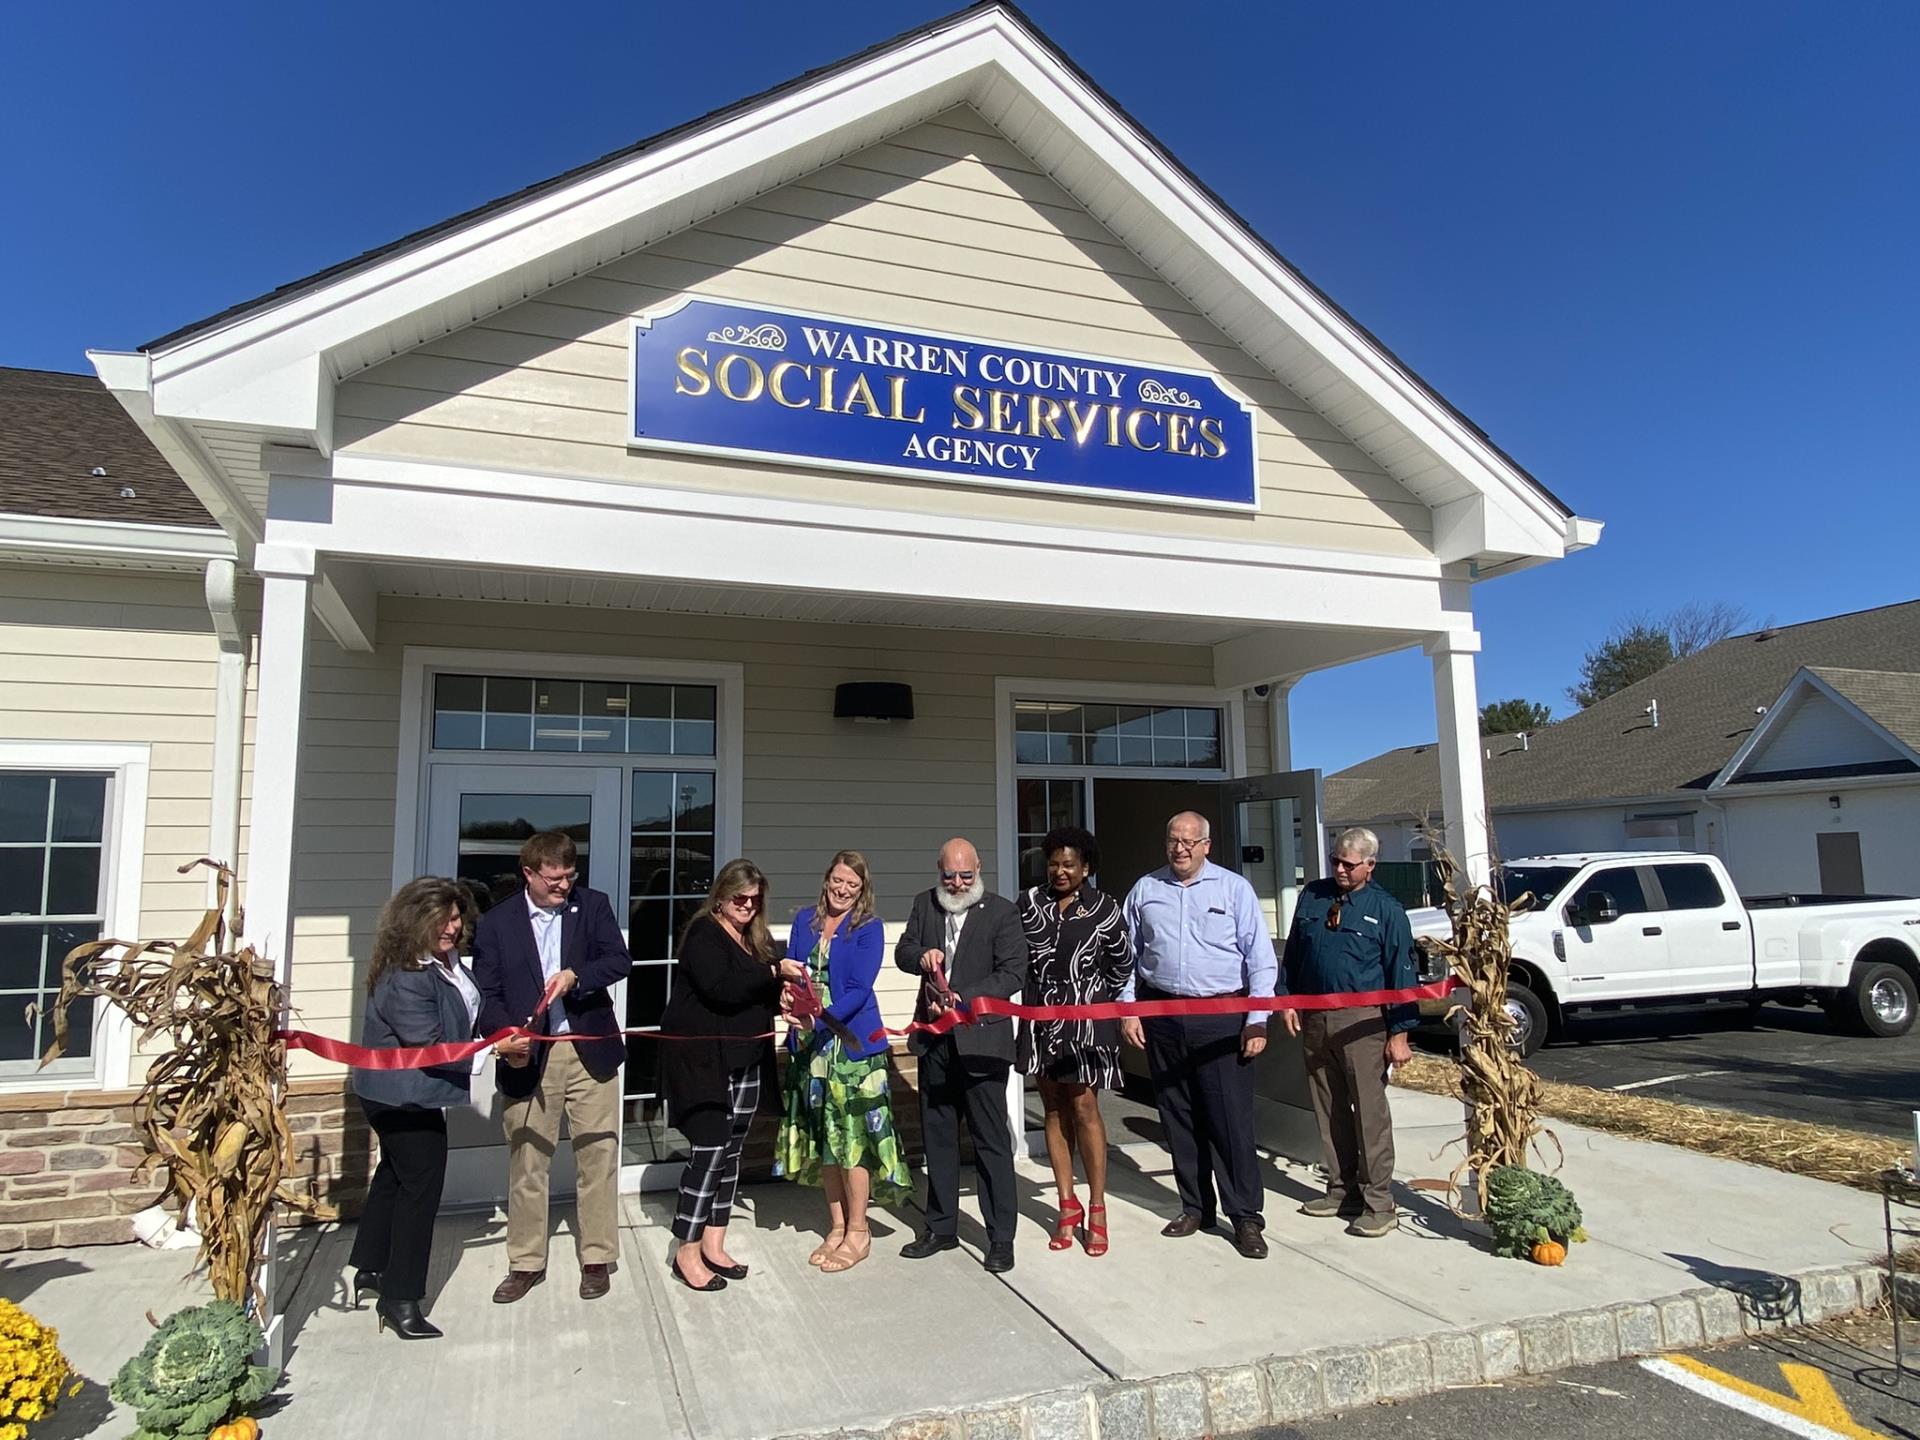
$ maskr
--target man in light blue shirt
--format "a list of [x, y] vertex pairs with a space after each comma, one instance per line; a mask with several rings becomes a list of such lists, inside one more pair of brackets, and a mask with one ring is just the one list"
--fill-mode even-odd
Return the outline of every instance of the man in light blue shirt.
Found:
[[[1221, 1210], [1233, 1224], [1235, 1246], [1245, 1258], [1264, 1258], [1268, 1252], [1262, 1233], [1264, 1191], [1254, 1147], [1252, 1062], [1266, 1047], [1268, 1014], [1254, 1013], [1122, 1020], [1122, 1039], [1146, 1051], [1157, 1103], [1167, 1136], [1183, 1212], [1163, 1228], [1164, 1236], [1183, 1237], [1214, 1226]], [[1123, 993], [1122, 1000], [1273, 995], [1279, 966], [1253, 887], [1241, 876], [1210, 863], [1210, 822], [1195, 812], [1183, 812], [1169, 820], [1166, 835], [1167, 866], [1138, 880], [1123, 908], [1135, 953], [1135, 976]]]

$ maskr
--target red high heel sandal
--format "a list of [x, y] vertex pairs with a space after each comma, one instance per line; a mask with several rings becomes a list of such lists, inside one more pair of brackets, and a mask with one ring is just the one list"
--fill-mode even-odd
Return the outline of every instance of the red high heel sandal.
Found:
[[[1090, 1257], [1097, 1257], [1107, 1253], [1109, 1246], [1108, 1229], [1105, 1223], [1106, 1205], [1093, 1205], [1089, 1211], [1085, 1231], [1084, 1249]], [[1093, 1219], [1094, 1215], [1102, 1218], [1097, 1222]]]
[[1062, 1251], [1071, 1248], [1075, 1232], [1084, 1218], [1085, 1213], [1076, 1196], [1070, 1196], [1061, 1206], [1055, 1232], [1049, 1241], [1049, 1250]]

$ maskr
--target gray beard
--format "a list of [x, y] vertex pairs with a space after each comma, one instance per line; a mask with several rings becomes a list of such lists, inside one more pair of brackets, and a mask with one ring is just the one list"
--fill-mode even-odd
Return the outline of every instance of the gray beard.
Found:
[[946, 890], [944, 886], [936, 887], [935, 894], [938, 902], [944, 911], [950, 914], [961, 914], [983, 899], [985, 893], [984, 878], [977, 876], [972, 886], [966, 892], [956, 895]]

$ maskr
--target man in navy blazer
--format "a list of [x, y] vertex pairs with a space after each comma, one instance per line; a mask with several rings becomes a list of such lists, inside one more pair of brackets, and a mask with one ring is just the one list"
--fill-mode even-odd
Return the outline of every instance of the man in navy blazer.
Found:
[[577, 1172], [576, 1200], [582, 1299], [605, 1296], [618, 1255], [617, 1199], [621, 1096], [619, 1069], [626, 1053], [609, 988], [627, 977], [632, 963], [608, 899], [600, 892], [576, 886], [578, 853], [571, 837], [551, 830], [530, 836], [519, 853], [526, 891], [500, 902], [480, 918], [474, 938], [473, 971], [481, 997], [480, 1033], [529, 1022], [537, 1033], [605, 1037], [558, 1042], [502, 1041], [495, 1081], [506, 1102], [504, 1127], [510, 1150], [508, 1213], [508, 1273], [493, 1293], [495, 1303], [513, 1303], [546, 1277], [550, 1166], [564, 1116], [570, 1131]]

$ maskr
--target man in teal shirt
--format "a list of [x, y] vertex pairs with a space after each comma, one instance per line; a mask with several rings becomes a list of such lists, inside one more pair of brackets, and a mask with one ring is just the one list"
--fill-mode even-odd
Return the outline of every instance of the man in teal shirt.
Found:
[[[1378, 1239], [1398, 1226], [1391, 1191], [1394, 1156], [1391, 1116], [1386, 1093], [1387, 1066], [1411, 1059], [1409, 1033], [1418, 1023], [1417, 1004], [1282, 1012], [1288, 1033], [1302, 1037], [1311, 1094], [1320, 1128], [1329, 1183], [1327, 1193], [1300, 1206], [1302, 1213], [1321, 1218], [1346, 1217], [1350, 1235]], [[1279, 994], [1328, 994], [1410, 988], [1418, 984], [1411, 930], [1405, 911], [1391, 895], [1370, 884], [1379, 844], [1372, 831], [1357, 827], [1344, 831], [1334, 845], [1332, 878], [1307, 885], [1297, 905], [1282, 962]]]

